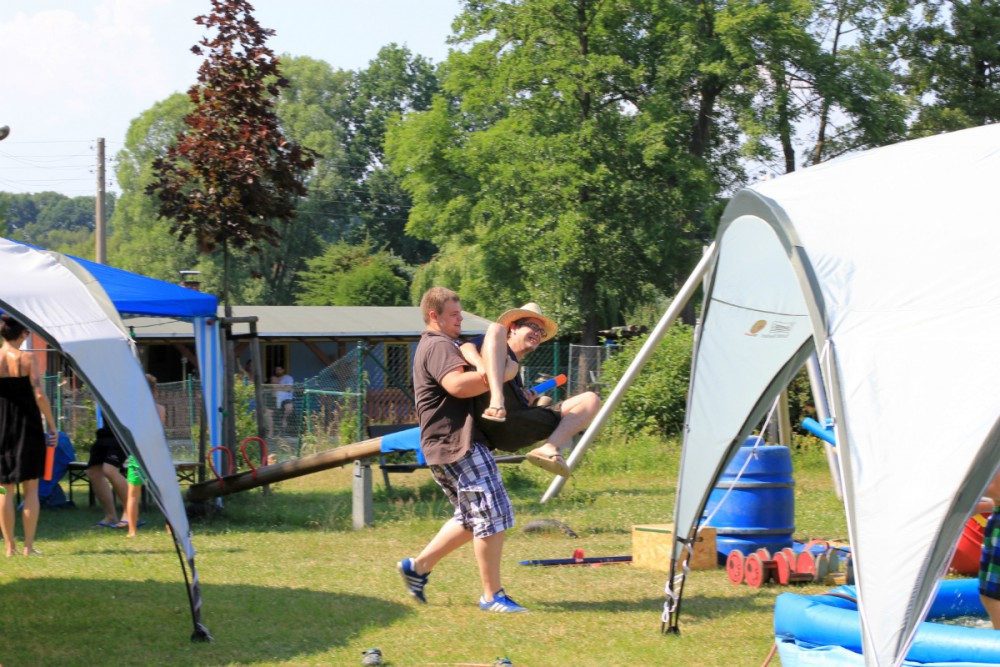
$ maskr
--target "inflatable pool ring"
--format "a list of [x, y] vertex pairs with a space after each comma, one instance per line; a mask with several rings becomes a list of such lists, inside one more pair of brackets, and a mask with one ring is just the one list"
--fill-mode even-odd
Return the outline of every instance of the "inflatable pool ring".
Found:
[[[782, 667], [863, 666], [861, 633], [854, 586], [840, 586], [825, 594], [812, 596], [784, 593], [777, 597], [775, 605], [775, 634]], [[943, 624], [932, 621], [969, 616], [987, 616], [979, 598], [977, 579], [942, 580], [925, 622], [921, 623], [906, 659], [902, 664], [906, 667], [981, 667], [1000, 665], [1000, 632], [991, 630], [987, 624], [982, 627]]]

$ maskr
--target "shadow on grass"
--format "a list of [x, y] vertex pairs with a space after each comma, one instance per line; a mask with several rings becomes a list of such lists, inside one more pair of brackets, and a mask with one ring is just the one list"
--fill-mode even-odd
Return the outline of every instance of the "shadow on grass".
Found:
[[[692, 621], [726, 617], [760, 610], [760, 602], [751, 597], [742, 598], [736, 597], [696, 595], [684, 595], [682, 605], [682, 620]], [[653, 597], [644, 597], [620, 600], [570, 601], [559, 603], [534, 603], [532, 609], [556, 611], [612, 613], [642, 612], [647, 613], [652, 609], [662, 609], [665, 598], [661, 595]], [[773, 604], [773, 598], [767, 602]]]
[[276, 588], [241, 585], [203, 585], [202, 619], [216, 641], [209, 643], [191, 643], [192, 626], [187, 596], [182, 584], [46, 578], [14, 581], [0, 586], [6, 608], [18, 613], [4, 615], [3, 663], [14, 665], [62, 664], [69, 665], [115, 664], [120, 665], [175, 664], [219, 665], [277, 663], [350, 645], [367, 626], [392, 624], [413, 611], [408, 606], [371, 597], [287, 588]]

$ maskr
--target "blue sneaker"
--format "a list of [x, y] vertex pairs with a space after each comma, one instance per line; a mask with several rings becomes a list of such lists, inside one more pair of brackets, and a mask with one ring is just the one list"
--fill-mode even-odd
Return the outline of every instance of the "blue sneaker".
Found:
[[424, 594], [424, 588], [428, 582], [429, 573], [423, 575], [417, 574], [414, 562], [412, 558], [405, 558], [396, 565], [410, 594], [420, 602], [426, 604], [426, 598]]
[[529, 610], [519, 605], [505, 594], [504, 590], [501, 589], [494, 594], [493, 600], [487, 601], [481, 596], [479, 603], [479, 608], [484, 611], [503, 613], [510, 613], [525, 612]]

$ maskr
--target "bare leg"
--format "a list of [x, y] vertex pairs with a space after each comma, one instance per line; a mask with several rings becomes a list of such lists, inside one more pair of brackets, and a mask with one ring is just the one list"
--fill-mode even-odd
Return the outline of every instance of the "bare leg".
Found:
[[600, 408], [600, 399], [594, 392], [587, 392], [571, 397], [563, 402], [561, 408], [561, 416], [559, 424], [543, 445], [534, 451], [547, 455], [557, 454], [565, 443], [574, 435], [585, 430], [593, 420]]
[[995, 599], [980, 595], [981, 600], [991, 620], [994, 629], [1000, 629], [1000, 600]]
[[494, 594], [502, 588], [501, 581], [501, 559], [505, 532], [501, 531], [487, 537], [474, 539], [474, 548], [479, 569], [483, 591], [483, 598], [488, 601], [494, 599]]
[[24, 493], [24, 504], [22, 512], [22, 516], [24, 535], [24, 555], [27, 556], [32, 554], [34, 550], [34, 541], [40, 510], [40, 503], [38, 493], [39, 479], [34, 479], [21, 482]]
[[425, 574], [431, 571], [441, 559], [459, 547], [467, 543], [473, 539], [472, 531], [466, 530], [460, 523], [450, 518], [414, 560], [414, 566], [418, 574]]
[[128, 525], [127, 537], [132, 537], [136, 536], [139, 519], [139, 508], [143, 486], [139, 485], [128, 484], [127, 499], [125, 507], [125, 514]]
[[105, 463], [100, 466], [92, 466], [86, 470], [94, 493], [105, 514], [101, 522], [113, 525], [118, 522], [118, 517], [114, 499], [111, 488], [113, 487], [123, 506], [127, 504], [127, 482], [116, 466]]
[[111, 490], [104, 474], [103, 465], [100, 466], [92, 466], [87, 468], [87, 474], [90, 481], [91, 487], [100, 505], [104, 512], [104, 516], [100, 522], [111, 525], [117, 522], [117, 515]]
[[486, 380], [489, 387], [490, 397], [489, 406], [483, 414], [484, 418], [500, 421], [504, 421], [506, 414], [503, 387], [506, 363], [507, 359], [506, 328], [496, 323], [491, 323], [487, 330], [481, 350], [481, 354], [486, 371]]
[[128, 490], [128, 485], [127, 480], [119, 468], [113, 465], [105, 463], [103, 467], [105, 476], [110, 483], [124, 510], [127, 502]]
[[15, 502], [16, 484], [2, 484], [5, 494], [0, 494], [0, 528], [5, 544], [7, 558], [16, 555], [15, 522]]

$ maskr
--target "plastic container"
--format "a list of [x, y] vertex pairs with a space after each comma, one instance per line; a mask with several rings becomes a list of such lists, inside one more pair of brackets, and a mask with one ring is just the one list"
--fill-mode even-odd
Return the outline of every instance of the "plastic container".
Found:
[[988, 514], [974, 514], [965, 524], [949, 569], [958, 574], [973, 576], [977, 575], [979, 571], [982, 547], [986, 522], [988, 518]]
[[717, 547], [719, 563], [724, 563], [730, 552], [735, 549], [747, 555], [763, 548], [772, 554], [784, 548], [792, 547], [794, 529], [794, 485], [790, 452], [787, 447], [776, 445], [762, 445], [753, 447], [761, 438], [753, 436], [746, 440], [726, 469], [711, 493], [704, 513], [702, 525], [715, 527], [717, 532]]

